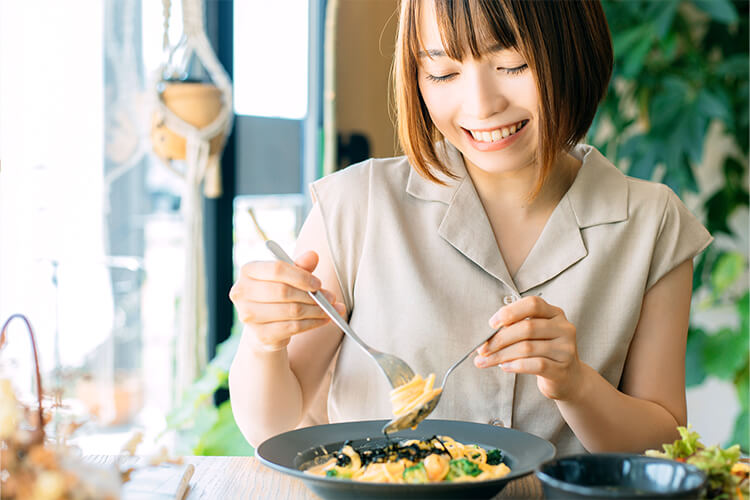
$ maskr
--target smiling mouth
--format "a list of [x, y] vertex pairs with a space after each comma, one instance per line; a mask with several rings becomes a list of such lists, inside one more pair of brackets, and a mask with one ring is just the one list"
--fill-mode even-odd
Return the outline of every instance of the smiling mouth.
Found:
[[476, 141], [484, 143], [493, 143], [509, 137], [517, 133], [525, 127], [529, 120], [522, 120], [509, 126], [488, 130], [476, 130], [464, 129], [469, 132]]

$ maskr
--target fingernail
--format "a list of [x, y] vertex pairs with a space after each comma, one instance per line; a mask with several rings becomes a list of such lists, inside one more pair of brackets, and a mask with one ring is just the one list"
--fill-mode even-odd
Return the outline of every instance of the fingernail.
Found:
[[500, 325], [501, 321], [500, 320], [500, 316], [501, 316], [499, 312], [497, 312], [490, 318], [489, 323], [490, 327], [495, 328], [496, 328]]
[[479, 367], [483, 367], [486, 365], [487, 361], [483, 356], [477, 356], [474, 361], [476, 366]]

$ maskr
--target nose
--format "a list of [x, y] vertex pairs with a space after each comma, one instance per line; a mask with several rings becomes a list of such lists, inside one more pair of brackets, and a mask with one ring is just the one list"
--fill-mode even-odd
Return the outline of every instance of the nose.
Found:
[[495, 114], [500, 113], [507, 107], [509, 102], [501, 83], [497, 77], [495, 68], [481, 67], [477, 67], [470, 71], [467, 71], [466, 86], [464, 90], [464, 113], [468, 116], [480, 120], [487, 119]]

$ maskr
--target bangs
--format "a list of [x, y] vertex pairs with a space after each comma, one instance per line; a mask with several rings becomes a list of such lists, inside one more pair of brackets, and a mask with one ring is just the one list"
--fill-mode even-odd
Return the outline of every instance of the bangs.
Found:
[[[473, 58], [479, 58], [490, 52], [502, 49], [519, 49], [518, 27], [512, 21], [512, 10], [501, 0], [433, 0], [442, 44], [447, 56], [458, 61], [465, 59], [468, 50]], [[409, 27], [415, 31], [409, 37], [411, 55], [418, 61], [418, 54], [425, 49], [417, 22]], [[414, 2], [415, 10], [412, 19], [416, 20], [420, 19], [420, 5], [424, 2]]]

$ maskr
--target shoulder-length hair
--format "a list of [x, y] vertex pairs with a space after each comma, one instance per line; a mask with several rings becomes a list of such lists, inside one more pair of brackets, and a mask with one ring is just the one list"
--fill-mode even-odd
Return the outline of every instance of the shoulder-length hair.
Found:
[[436, 175], [436, 170], [450, 177], [455, 177], [439, 159], [435, 145], [443, 138], [433, 123], [418, 88], [418, 53], [423, 50], [419, 30], [420, 8], [426, 1], [434, 1], [442, 42], [447, 55], [458, 61], [469, 55], [477, 58], [498, 46], [518, 50], [525, 59], [535, 79], [540, 100], [537, 182], [530, 196], [536, 196], [547, 178], [559, 152], [569, 150], [584, 137], [593, 120], [598, 105], [605, 94], [612, 73], [613, 53], [609, 29], [601, 4], [597, 1], [457, 0], [402, 0], [393, 72], [398, 136], [404, 152], [420, 174], [437, 183], [444, 184]]

